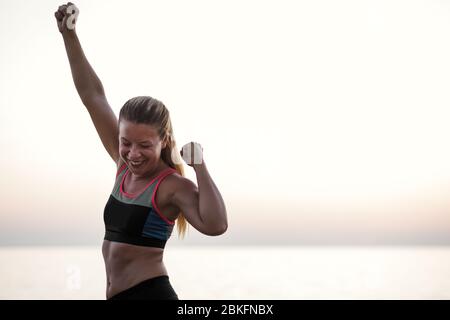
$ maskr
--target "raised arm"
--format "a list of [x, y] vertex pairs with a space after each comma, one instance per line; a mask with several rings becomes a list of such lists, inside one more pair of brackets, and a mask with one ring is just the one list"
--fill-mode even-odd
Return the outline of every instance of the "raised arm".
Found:
[[[217, 236], [225, 233], [228, 227], [227, 213], [225, 204], [220, 192], [209, 173], [203, 158], [202, 152], [198, 152], [199, 158], [195, 160], [191, 158], [185, 163], [194, 168], [197, 178], [198, 188], [193, 182], [186, 178], [173, 176], [173, 180], [171, 199], [172, 204], [176, 206], [181, 211], [188, 222], [201, 233], [212, 236]], [[200, 144], [191, 142], [190, 144], [197, 148], [201, 148]]]
[[118, 135], [119, 131], [118, 126], [117, 119], [106, 98], [105, 92], [102, 83], [89, 63], [83, 51], [75, 29], [71, 30], [67, 27], [67, 20], [71, 18], [72, 12], [67, 13], [67, 7], [73, 4], [69, 2], [65, 5], [60, 6], [55, 13], [55, 17], [57, 21], [58, 28], [63, 38], [75, 86], [83, 104], [84, 104], [88, 111], [101, 140], [105, 148], [116, 164], [119, 164], [119, 148]]

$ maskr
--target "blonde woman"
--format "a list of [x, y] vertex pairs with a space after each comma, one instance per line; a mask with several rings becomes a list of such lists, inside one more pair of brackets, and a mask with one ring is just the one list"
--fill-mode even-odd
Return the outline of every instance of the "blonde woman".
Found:
[[102, 84], [84, 54], [75, 29], [78, 10], [71, 2], [59, 7], [55, 14], [59, 31], [62, 35], [68, 57], [75, 86], [82, 102], [88, 111], [105, 148], [117, 166], [115, 183], [104, 210], [105, 235], [102, 250], [105, 264], [107, 281], [106, 298], [111, 300], [130, 299], [168, 299], [177, 300], [178, 296], [170, 283], [168, 273], [163, 262], [164, 247], [176, 222], [180, 236], [184, 236], [188, 223], [203, 234], [213, 236], [223, 234], [227, 229], [227, 215], [224, 202], [220, 193], [208, 172], [200, 145], [196, 143], [190, 144], [202, 158], [187, 162], [196, 173], [198, 187], [191, 181], [183, 176], [183, 169], [176, 148], [169, 112], [162, 102], [149, 96], [140, 96], [129, 99], [121, 109], [118, 121], [107, 100]]

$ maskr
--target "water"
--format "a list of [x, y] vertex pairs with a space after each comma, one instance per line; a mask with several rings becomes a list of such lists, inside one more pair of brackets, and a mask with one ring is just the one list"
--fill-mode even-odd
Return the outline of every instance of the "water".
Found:
[[[235, 247], [173, 247], [167, 245], [164, 257], [170, 280], [180, 299], [388, 299], [450, 299], [450, 247]], [[100, 246], [90, 247], [18, 247], [0, 248], [0, 299], [105, 299], [105, 286], [106, 280]]]

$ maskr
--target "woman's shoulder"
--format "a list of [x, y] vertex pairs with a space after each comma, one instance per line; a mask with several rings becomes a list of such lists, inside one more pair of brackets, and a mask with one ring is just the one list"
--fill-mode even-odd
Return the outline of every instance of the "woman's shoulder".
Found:
[[169, 193], [172, 193], [177, 192], [180, 190], [184, 190], [195, 189], [198, 187], [191, 180], [181, 175], [176, 171], [173, 172], [173, 173], [166, 176], [162, 182], [160, 186], [160, 188], [161, 188]]

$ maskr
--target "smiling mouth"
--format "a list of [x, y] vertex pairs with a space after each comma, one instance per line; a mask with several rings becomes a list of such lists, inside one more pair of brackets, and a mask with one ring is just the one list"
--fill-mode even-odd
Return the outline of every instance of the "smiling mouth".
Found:
[[142, 160], [144, 161], [128, 161], [130, 162], [132, 166], [137, 167], [144, 163], [146, 161]]

